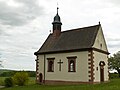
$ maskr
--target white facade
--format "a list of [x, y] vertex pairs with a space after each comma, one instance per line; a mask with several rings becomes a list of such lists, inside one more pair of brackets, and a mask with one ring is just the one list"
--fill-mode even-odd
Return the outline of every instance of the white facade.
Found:
[[[93, 81], [98, 82], [100, 82], [100, 66], [99, 65], [100, 61], [104, 61], [105, 62], [104, 71], [104, 81], [108, 81], [109, 79], [108, 66], [108, 55], [107, 54], [95, 51], [94, 52], [94, 56], [93, 54], [94, 58], [94, 66], [95, 64], [94, 68], [95, 72], [94, 70], [95, 76], [95, 80]], [[99, 28], [98, 34], [97, 34], [94, 45], [92, 46], [94, 47], [104, 51], [107, 51], [108, 53], [107, 47], [103, 33], [102, 28]]]
[[102, 53], [101, 53], [94, 51], [94, 72], [95, 76], [93, 77], [95, 77], [94, 81], [96, 82], [100, 82], [100, 66], [99, 65], [100, 61], [104, 61], [105, 62], [104, 71], [104, 81], [108, 81], [109, 79], [108, 66], [108, 56]]
[[[77, 81], [81, 82], [79, 81], [84, 82], [88, 82], [88, 51], [83, 51], [85, 52], [81, 52], [65, 53], [53, 54], [41, 55], [38, 57], [39, 63], [39, 73], [43, 73], [44, 75], [44, 68], [43, 70], [44, 66], [44, 59], [45, 61], [45, 80], [55, 80], [59, 81], [57, 80], [62, 81], [75, 81], [79, 82]], [[78, 57], [76, 59], [76, 72], [68, 72], [68, 61], [67, 57], [72, 57], [70, 56], [74, 56]], [[54, 72], [48, 72], [48, 65], [47, 58], [55, 58], [54, 63]], [[62, 66], [61, 69], [61, 71], [59, 71], [59, 65], [58, 63], [60, 59], [63, 63], [61, 66]]]

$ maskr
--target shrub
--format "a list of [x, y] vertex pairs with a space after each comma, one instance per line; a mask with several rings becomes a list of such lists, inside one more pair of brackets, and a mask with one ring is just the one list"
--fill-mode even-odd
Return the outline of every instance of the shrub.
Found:
[[117, 73], [110, 73], [109, 75], [110, 79], [112, 79], [119, 78], [119, 74]]
[[15, 84], [13, 84], [13, 79], [11, 78], [7, 78], [4, 80], [5, 86], [6, 87], [11, 87]]
[[22, 86], [27, 84], [29, 79], [29, 76], [27, 72], [17, 72], [13, 77], [14, 83], [17, 85]]
[[29, 75], [29, 77], [35, 77], [36, 76], [36, 72], [34, 71], [27, 71], [27, 72]]

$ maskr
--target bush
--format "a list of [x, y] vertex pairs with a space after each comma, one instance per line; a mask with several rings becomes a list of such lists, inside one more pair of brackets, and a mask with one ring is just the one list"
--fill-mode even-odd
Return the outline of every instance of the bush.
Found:
[[5, 86], [6, 87], [11, 87], [15, 84], [13, 84], [13, 79], [11, 78], [7, 78], [4, 80]]
[[27, 72], [17, 72], [13, 77], [14, 83], [17, 85], [22, 86], [27, 84], [29, 80], [29, 76]]
[[27, 71], [27, 72], [29, 75], [29, 77], [35, 77], [36, 76], [36, 72], [34, 71]]
[[117, 73], [110, 73], [109, 75], [110, 79], [112, 79], [119, 78], [119, 74]]

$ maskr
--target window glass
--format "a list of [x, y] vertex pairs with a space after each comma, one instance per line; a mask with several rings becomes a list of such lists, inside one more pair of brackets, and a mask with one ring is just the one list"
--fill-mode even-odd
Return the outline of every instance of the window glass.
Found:
[[76, 72], [76, 60], [77, 56], [73, 56], [75, 57], [67, 57], [68, 61], [68, 72]]

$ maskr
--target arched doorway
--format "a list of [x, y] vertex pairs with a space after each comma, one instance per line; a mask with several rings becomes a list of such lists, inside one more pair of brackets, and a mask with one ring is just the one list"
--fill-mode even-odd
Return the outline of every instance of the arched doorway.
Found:
[[99, 65], [100, 67], [100, 81], [103, 82], [104, 82], [104, 70], [105, 62], [104, 61], [100, 61]]
[[39, 75], [39, 81], [41, 85], [43, 81], [43, 76], [41, 72]]

